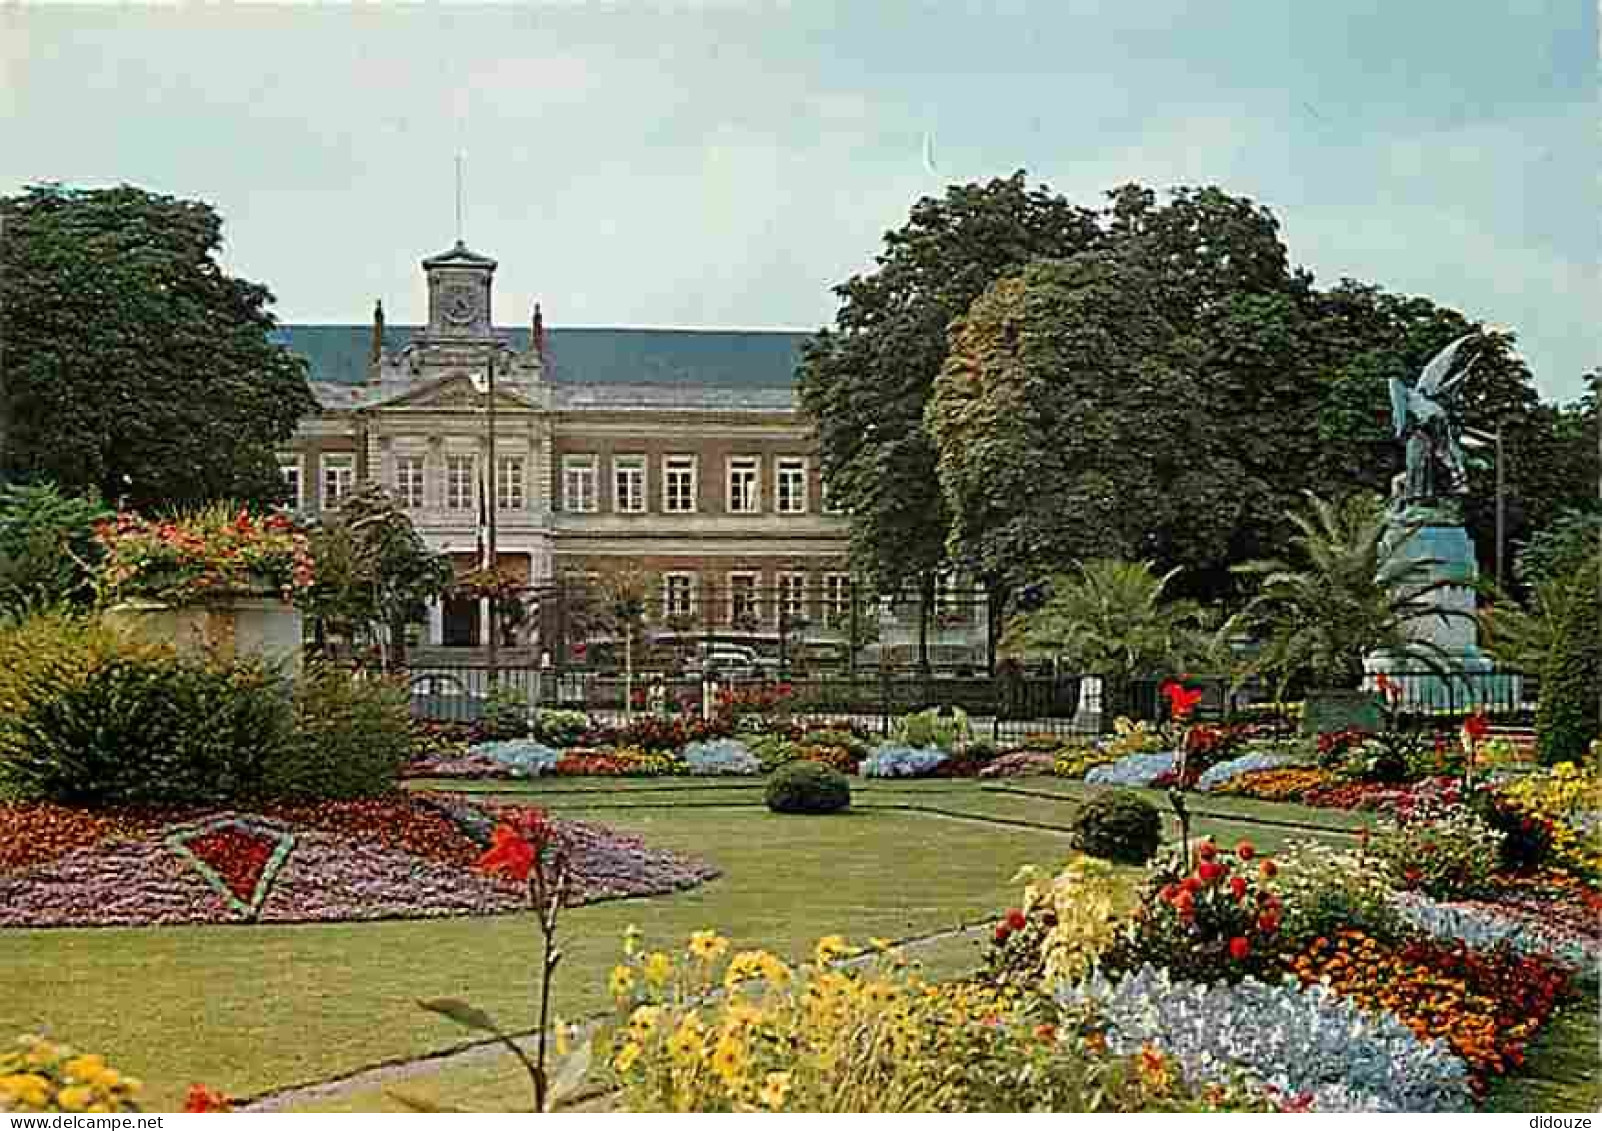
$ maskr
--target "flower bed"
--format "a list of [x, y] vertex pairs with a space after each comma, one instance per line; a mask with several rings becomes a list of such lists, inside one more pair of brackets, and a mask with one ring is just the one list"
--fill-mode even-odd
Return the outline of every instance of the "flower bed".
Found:
[[[261, 812], [128, 813], [79, 830], [83, 843], [65, 844], [49, 859], [36, 855], [0, 869], [0, 926], [111, 926], [207, 923], [333, 921], [511, 913], [526, 907], [521, 886], [477, 872], [471, 866], [487, 845], [495, 821], [519, 806], [400, 796], [379, 801], [273, 806]], [[556, 835], [572, 857], [575, 904], [620, 896], [657, 894], [693, 886], [717, 874], [705, 864], [646, 846], [643, 841], [587, 822], [557, 822]]]
[[1275, 769], [1251, 771], [1226, 780], [1215, 788], [1218, 793], [1271, 801], [1297, 801], [1310, 791], [1333, 783], [1333, 775], [1321, 769], [1287, 767]]
[[1057, 755], [1051, 751], [1023, 749], [1003, 754], [994, 759], [979, 771], [979, 778], [993, 778], [1052, 774], [1057, 761]]
[[1171, 752], [1131, 754], [1113, 763], [1094, 767], [1086, 774], [1086, 784], [1132, 787], [1151, 786], [1164, 775], [1173, 773], [1176, 762], [1175, 755]]
[[1415, 809], [1422, 806], [1452, 807], [1461, 801], [1461, 783], [1457, 778], [1438, 776], [1403, 785], [1353, 782], [1328, 785], [1307, 790], [1302, 799], [1305, 804], [1316, 807], [1350, 809], [1393, 813], [1405, 818]]
[[860, 772], [864, 777], [893, 778], [905, 778], [932, 776], [951, 758], [947, 751], [935, 746], [916, 747], [896, 744], [885, 744], [877, 748], [861, 763]]
[[1211, 766], [1199, 775], [1194, 788], [1202, 792], [1217, 791], [1233, 779], [1245, 774], [1274, 770], [1284, 765], [1288, 759], [1282, 755], [1260, 752], [1252, 752]]

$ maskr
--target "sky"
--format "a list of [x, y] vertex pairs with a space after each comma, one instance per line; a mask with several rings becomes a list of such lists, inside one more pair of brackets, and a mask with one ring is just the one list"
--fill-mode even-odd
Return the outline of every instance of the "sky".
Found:
[[1430, 299], [1515, 334], [1545, 399], [1571, 401], [1602, 357], [1596, 4], [1578, 0], [1197, 0], [1044, 0], [1038, 3], [614, 2], [562, 4], [174, 9], [0, 6], [0, 193], [47, 180], [85, 187], [122, 183], [213, 204], [224, 218], [227, 269], [271, 288], [282, 322], [365, 322], [379, 297], [391, 322], [422, 322], [426, 301], [419, 261], [456, 240], [456, 156], [463, 155], [463, 237], [497, 260], [495, 319], [523, 325], [536, 298], [551, 326], [817, 327], [833, 320], [836, 284], [870, 267], [885, 231], [902, 225], [917, 198], [1017, 170], [1088, 207], [1118, 184], [1216, 185], [1269, 207], [1293, 258], [1328, 286], [1347, 276]]

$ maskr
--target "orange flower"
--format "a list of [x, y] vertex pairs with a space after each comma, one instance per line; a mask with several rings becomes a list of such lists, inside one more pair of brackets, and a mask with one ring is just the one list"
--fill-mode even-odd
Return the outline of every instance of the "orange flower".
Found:
[[224, 1093], [197, 1083], [190, 1085], [183, 1110], [186, 1113], [223, 1113], [232, 1111], [231, 1099]]
[[478, 860], [475, 865], [478, 870], [492, 874], [501, 874], [520, 881], [526, 881], [531, 871], [538, 867], [538, 850], [512, 826], [502, 823], [494, 829], [492, 846]]

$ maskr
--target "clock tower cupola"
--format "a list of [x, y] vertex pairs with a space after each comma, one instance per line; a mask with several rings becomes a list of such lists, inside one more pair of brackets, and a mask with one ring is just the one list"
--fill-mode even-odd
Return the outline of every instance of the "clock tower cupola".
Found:
[[487, 339], [492, 334], [491, 305], [493, 275], [497, 265], [495, 260], [472, 251], [459, 239], [451, 250], [422, 261], [429, 290], [429, 307], [428, 338]]

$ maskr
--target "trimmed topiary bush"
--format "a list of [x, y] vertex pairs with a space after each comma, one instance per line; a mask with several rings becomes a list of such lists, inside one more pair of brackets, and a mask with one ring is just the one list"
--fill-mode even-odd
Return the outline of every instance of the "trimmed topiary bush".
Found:
[[1090, 855], [1126, 864], [1144, 864], [1156, 853], [1161, 837], [1161, 821], [1157, 809], [1148, 801], [1132, 793], [1117, 792], [1090, 800], [1080, 810], [1073, 821], [1073, 843], [1076, 848]]
[[766, 804], [775, 813], [830, 813], [845, 809], [850, 804], [850, 788], [848, 780], [840, 773], [819, 763], [804, 760], [785, 764], [773, 773], [766, 787]]

